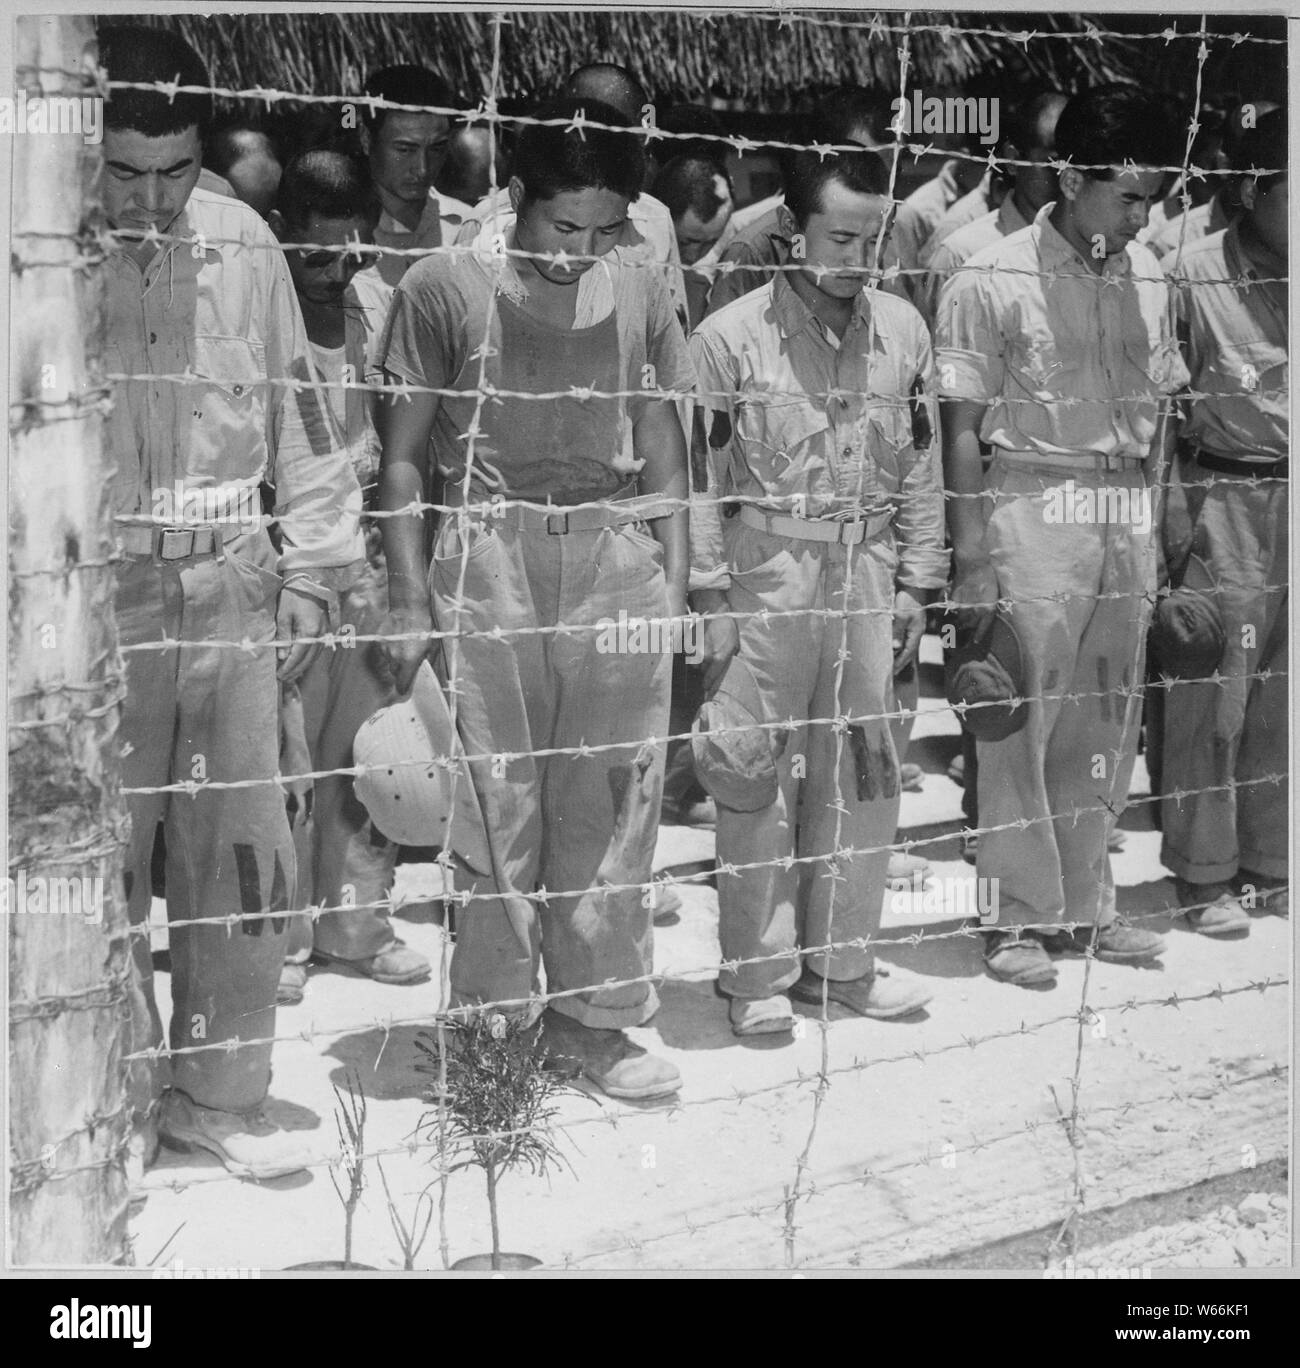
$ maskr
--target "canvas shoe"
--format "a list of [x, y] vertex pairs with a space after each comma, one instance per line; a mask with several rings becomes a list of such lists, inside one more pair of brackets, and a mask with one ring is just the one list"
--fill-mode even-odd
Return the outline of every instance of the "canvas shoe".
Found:
[[543, 1015], [543, 1043], [548, 1056], [562, 1065], [569, 1064], [607, 1095], [618, 1099], [645, 1100], [673, 1095], [681, 1088], [681, 1076], [676, 1067], [666, 1060], [651, 1054], [631, 1041], [623, 1031], [589, 1027], [548, 1007]]

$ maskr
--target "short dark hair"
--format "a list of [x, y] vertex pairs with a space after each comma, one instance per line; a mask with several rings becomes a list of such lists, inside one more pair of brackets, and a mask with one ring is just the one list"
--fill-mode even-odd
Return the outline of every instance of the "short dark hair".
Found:
[[628, 69], [611, 62], [598, 62], [584, 65], [570, 74], [561, 93], [561, 98], [576, 98], [595, 99], [621, 112], [631, 125], [639, 122], [643, 108], [648, 102], [648, 94], [644, 86]]
[[[645, 175], [645, 158], [641, 137], [604, 128], [567, 129], [561, 124], [530, 123], [522, 130], [511, 164], [513, 173], [522, 183], [526, 198], [547, 200], [562, 192], [591, 188], [608, 189], [633, 201], [638, 197]], [[582, 110], [586, 120], [628, 128], [628, 122], [618, 110], [588, 97], [570, 97], [542, 106], [533, 116], [538, 119], [573, 119]]]
[[278, 161], [282, 159], [276, 137], [268, 130], [251, 121], [240, 119], [226, 119], [211, 126], [204, 140], [204, 165], [217, 174], [224, 177], [233, 165], [243, 159], [247, 151], [246, 134], [265, 139], [271, 153]]
[[286, 167], [278, 190], [275, 207], [292, 228], [305, 228], [312, 214], [333, 219], [358, 218], [369, 223], [372, 228], [380, 220], [381, 204], [365, 163], [357, 158], [338, 151], [317, 149], [296, 156]]
[[708, 222], [716, 216], [725, 199], [716, 192], [717, 178], [722, 177], [730, 193], [730, 182], [716, 160], [710, 157], [690, 154], [674, 157], [657, 173], [650, 192], [667, 206], [674, 220], [680, 219], [689, 209], [703, 222]]
[[[1045, 147], [1040, 136], [1040, 129], [1045, 112], [1053, 105], [1069, 99], [1062, 93], [1052, 88], [1029, 94], [1013, 106], [1005, 122], [1001, 142], [1010, 142], [1024, 154], [1036, 149], [1051, 150], [1055, 148], [1055, 131], [1050, 142]], [[1064, 113], [1064, 107], [1058, 113], [1057, 123], [1054, 128], [1059, 126], [1060, 115]]]
[[[376, 70], [365, 81], [365, 94], [403, 105], [433, 106], [446, 109], [455, 107], [456, 101], [453, 91], [446, 81], [429, 69], [414, 65], [393, 65]], [[373, 135], [381, 130], [386, 115], [394, 111], [365, 104], [363, 108], [363, 121]]]
[[[152, 82], [157, 81], [207, 87], [211, 85], [208, 70], [194, 49], [180, 36], [166, 29], [136, 25], [109, 25], [98, 30], [99, 61], [111, 81]], [[177, 134], [195, 126], [202, 138], [213, 119], [213, 102], [211, 94], [178, 93], [172, 101], [164, 93], [134, 89], [111, 90], [105, 103], [104, 123], [107, 128], [132, 130], [153, 138]]]
[[821, 156], [815, 151], [796, 152], [790, 159], [785, 195], [785, 205], [800, 226], [806, 225], [811, 215], [821, 210], [825, 186], [833, 180], [858, 193], [889, 197], [889, 167], [879, 153], [865, 149], [860, 152], [850, 152]]
[[707, 134], [711, 137], [661, 139], [650, 144], [650, 150], [666, 162], [680, 157], [707, 158], [715, 162], [724, 173], [727, 162], [728, 143], [714, 140], [726, 137], [726, 127], [717, 114], [705, 106], [686, 104], [669, 106], [657, 119], [658, 126], [663, 132], [681, 134]]
[[816, 110], [809, 116], [807, 125], [811, 142], [842, 144], [849, 141], [853, 132], [865, 124], [875, 142], [884, 144], [890, 140], [891, 101], [860, 86], [844, 86], [835, 89], [818, 101]]
[[1110, 181], [1125, 162], [1148, 167], [1167, 167], [1181, 163], [1184, 147], [1180, 129], [1162, 98], [1137, 86], [1118, 83], [1092, 88], [1074, 96], [1062, 111], [1056, 126], [1056, 155], [1063, 160], [1068, 158], [1076, 167], [1099, 167], [1084, 173], [1094, 180]]
[[1234, 169], [1246, 176], [1254, 167], [1271, 173], [1255, 177], [1257, 186], [1262, 190], [1268, 190], [1286, 176], [1288, 163], [1288, 141], [1287, 112], [1284, 106], [1264, 114], [1253, 128], [1247, 129], [1236, 142], [1234, 149], [1236, 159]]

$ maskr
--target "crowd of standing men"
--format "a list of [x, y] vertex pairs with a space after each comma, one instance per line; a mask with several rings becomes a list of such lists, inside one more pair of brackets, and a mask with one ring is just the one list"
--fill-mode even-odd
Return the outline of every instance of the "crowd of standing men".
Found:
[[[122, 542], [116, 615], [129, 657], [122, 768], [133, 815], [126, 888], [134, 924], [146, 927], [162, 849], [174, 1008], [163, 1066], [137, 1059], [132, 1078], [140, 1150], [198, 1147], [252, 1178], [294, 1172], [306, 1157], [266, 1116], [276, 1005], [301, 1000], [313, 957], [395, 985], [427, 982], [430, 963], [397, 937], [387, 914], [401, 842], [448, 846], [461, 894], [450, 980], [454, 1005], [543, 1003], [537, 1047], [619, 1099], [672, 1096], [679, 1071], [625, 1034], [654, 1017], [653, 924], [667, 894], [651, 877], [660, 817], [716, 822], [723, 994], [737, 1035], [792, 1033], [795, 1002], [883, 1019], [918, 1013], [932, 997], [922, 976], [892, 973], [871, 954], [888, 880], [923, 873], [925, 862], [893, 853], [926, 616], [945, 595], [950, 697], [963, 716], [968, 855], [1001, 897], [982, 935], [988, 972], [1011, 985], [1050, 985], [1063, 952], [1149, 964], [1166, 942], [1117, 913], [1110, 864], [1141, 733], [1162, 792], [1163, 857], [1192, 926], [1207, 935], [1244, 935], [1253, 910], [1287, 911], [1287, 520], [1286, 111], [1251, 101], [1202, 126], [1182, 185], [1187, 119], [1132, 85], [1026, 94], [1003, 119], [997, 167], [958, 138], [933, 177], [899, 202], [889, 101], [852, 88], [825, 98], [783, 163], [783, 193], [738, 210], [716, 115], [692, 105], [664, 112], [655, 141], [635, 132], [649, 99], [625, 69], [585, 66], [507, 140], [453, 119], [454, 93], [418, 66], [374, 72], [355, 104], [304, 117], [291, 150], [254, 125], [215, 124], [207, 97], [115, 88], [105, 110], [103, 204], [117, 243], [105, 266], [114, 504]], [[113, 81], [211, 84], [193, 49], [165, 29], [103, 28], [100, 58]], [[606, 650], [604, 626], [616, 619], [691, 621], [698, 669], [664, 651]], [[161, 1043], [147, 934], [135, 937], [135, 1050]], [[1159, 656], [1148, 682], [1145, 645], [1154, 603]], [[443, 759], [466, 755], [454, 798]], [[200, 773], [209, 782], [173, 802], [173, 787]]]

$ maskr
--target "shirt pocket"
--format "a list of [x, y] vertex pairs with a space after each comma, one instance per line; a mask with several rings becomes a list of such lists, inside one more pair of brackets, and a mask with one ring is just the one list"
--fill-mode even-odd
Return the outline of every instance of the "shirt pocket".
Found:
[[1286, 350], [1264, 341], [1222, 344], [1202, 368], [1192, 388], [1208, 393], [1272, 404], [1285, 407], [1289, 385], [1289, 365]]
[[1183, 386], [1186, 376], [1176, 341], [1163, 335], [1157, 326], [1142, 335], [1124, 338], [1124, 353], [1137, 393], [1169, 394]]
[[810, 474], [825, 464], [827, 439], [832, 424], [824, 410], [797, 396], [777, 395], [759, 400], [746, 396], [737, 413], [737, 433], [744, 459], [751, 475], [758, 479], [768, 493], [786, 494], [809, 491]]
[[1075, 339], [1043, 329], [1035, 329], [1017, 341], [1008, 354], [1007, 368], [1027, 395], [1045, 402], [1061, 397], [1075, 397], [1084, 360], [1081, 343]]
[[216, 482], [259, 475], [265, 467], [267, 391], [264, 347], [246, 338], [198, 334], [190, 337], [189, 375], [180, 415], [189, 420], [188, 475], [210, 477]]

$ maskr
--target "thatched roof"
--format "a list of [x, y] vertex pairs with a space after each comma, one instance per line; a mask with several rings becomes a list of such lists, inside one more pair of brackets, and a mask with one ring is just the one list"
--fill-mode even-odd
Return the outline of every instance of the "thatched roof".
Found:
[[[891, 92], [898, 90], [898, 33], [869, 29], [872, 20], [897, 28], [902, 12], [802, 11], [814, 23], [777, 11], [719, 14], [678, 10], [511, 12], [502, 23], [500, 95], [527, 99], [551, 93], [574, 67], [590, 61], [611, 60], [632, 68], [657, 99], [704, 101], [711, 95], [772, 111], [784, 109], [818, 89], [855, 81]], [[269, 87], [305, 93], [346, 93], [374, 66], [406, 61], [434, 67], [470, 105], [482, 98], [492, 64], [494, 15], [448, 9], [405, 14], [393, 12], [146, 16], [139, 21], [178, 27], [205, 59], [217, 84], [233, 87]], [[1192, 37], [1167, 43], [1148, 37], [1171, 27], [1190, 34], [1199, 24], [1194, 16], [943, 13], [916, 11], [911, 80], [934, 86], [977, 80], [1046, 81], [1068, 91], [1100, 80], [1134, 78], [1173, 92], [1193, 87], [1197, 43]], [[1236, 83], [1285, 50], [1212, 43], [1207, 77]], [[1226, 16], [1212, 22], [1211, 31], [1283, 32], [1281, 22]], [[1135, 35], [1098, 42], [1088, 35], [1089, 26]], [[1018, 39], [1027, 28], [1061, 37]]]

